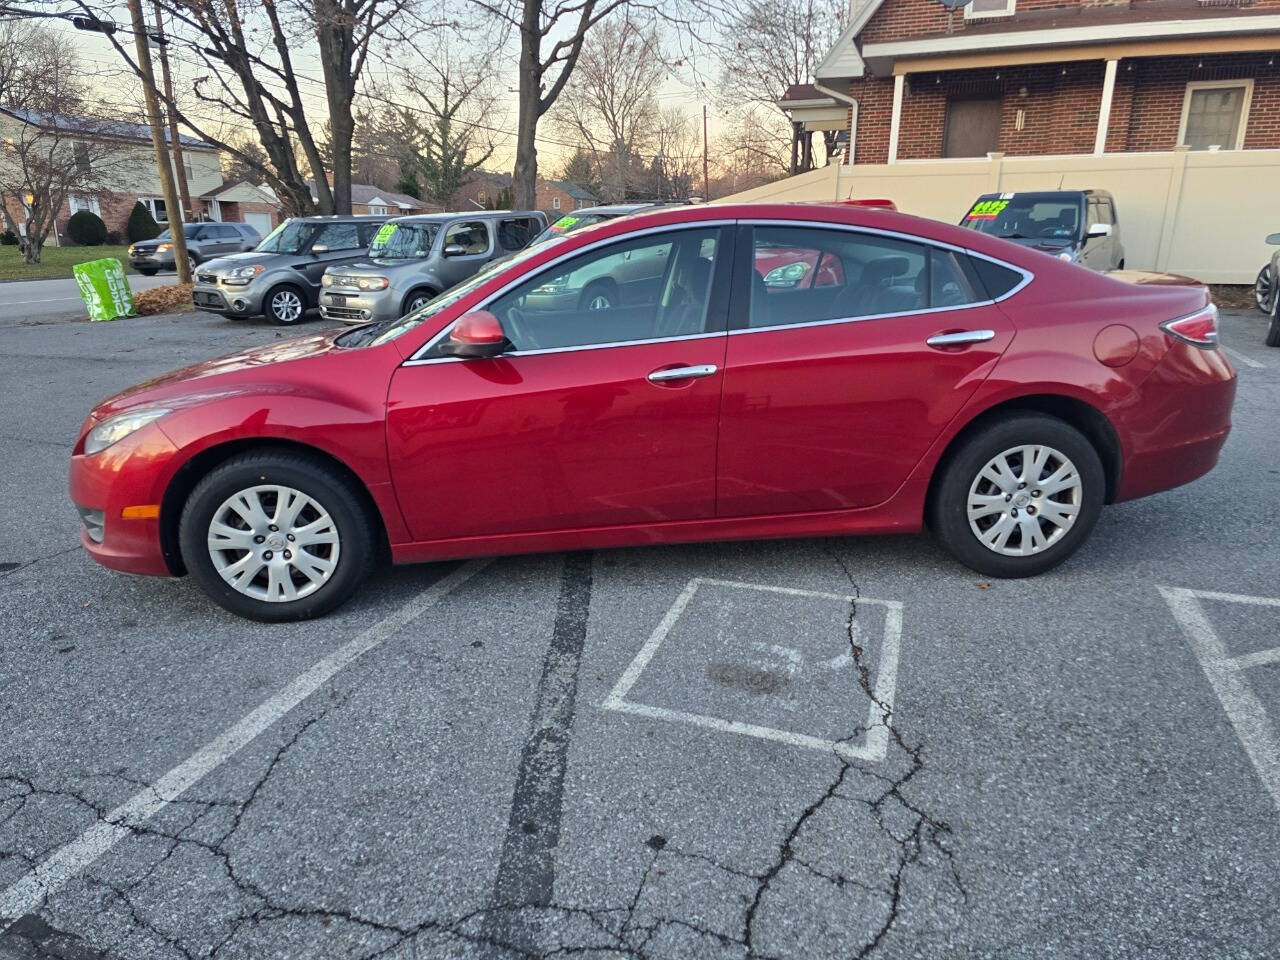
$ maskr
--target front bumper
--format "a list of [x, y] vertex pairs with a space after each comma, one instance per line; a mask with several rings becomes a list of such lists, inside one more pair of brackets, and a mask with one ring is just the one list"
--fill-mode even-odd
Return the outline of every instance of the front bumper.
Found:
[[241, 286], [229, 285], [215, 278], [201, 279], [201, 275], [198, 271], [192, 291], [193, 305], [200, 310], [233, 316], [253, 316], [261, 313], [263, 292], [259, 284], [251, 283]]
[[173, 571], [164, 554], [160, 517], [128, 518], [122, 515], [125, 508], [161, 504], [176, 448], [154, 423], [108, 448], [88, 458], [78, 451], [71, 458], [69, 483], [71, 499], [82, 516], [81, 543], [94, 560], [108, 568], [134, 574], [171, 576]]
[[322, 318], [328, 321], [356, 324], [399, 318], [398, 295], [390, 289], [373, 293], [355, 291], [323, 289], [319, 298], [319, 307]]
[[170, 270], [175, 269], [175, 261], [171, 251], [165, 254], [158, 254], [145, 252], [138, 254], [130, 254], [128, 258], [129, 264], [134, 270]]

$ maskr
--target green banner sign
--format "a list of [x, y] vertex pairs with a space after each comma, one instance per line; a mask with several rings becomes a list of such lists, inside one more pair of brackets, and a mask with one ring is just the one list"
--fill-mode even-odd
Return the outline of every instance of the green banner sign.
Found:
[[134, 315], [134, 302], [121, 262], [113, 257], [74, 265], [73, 272], [91, 321], [108, 321]]

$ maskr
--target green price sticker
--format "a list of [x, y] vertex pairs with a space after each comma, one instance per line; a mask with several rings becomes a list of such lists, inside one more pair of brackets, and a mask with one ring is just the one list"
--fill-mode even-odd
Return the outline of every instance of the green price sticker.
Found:
[[965, 220], [984, 219], [995, 219], [1009, 204], [1009, 199], [978, 201], [966, 216]]
[[397, 229], [397, 225], [393, 223], [386, 223], [380, 227], [373, 240], [373, 246], [385, 246]]
[[561, 231], [566, 231], [575, 224], [577, 223], [579, 218], [571, 216], [565, 216], [557, 220], [553, 225], [553, 229]]
[[108, 321], [134, 315], [134, 301], [121, 262], [113, 258], [105, 258], [74, 265], [73, 272], [91, 321], [98, 322]]

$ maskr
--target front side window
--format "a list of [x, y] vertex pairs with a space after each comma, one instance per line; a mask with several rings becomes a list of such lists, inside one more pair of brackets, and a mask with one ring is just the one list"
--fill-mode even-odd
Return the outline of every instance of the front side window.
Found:
[[1179, 142], [1195, 150], [1206, 150], [1211, 148], [1238, 149], [1243, 146], [1244, 134], [1252, 86], [1249, 82], [1222, 83], [1209, 82], [1188, 84], [1184, 102], [1182, 126]]
[[463, 221], [451, 224], [446, 230], [443, 242], [445, 246], [458, 245], [463, 248], [462, 253], [456, 255], [479, 255], [489, 252], [489, 238], [486, 224], [482, 221]]
[[755, 228], [748, 327], [759, 328], [902, 313], [934, 308], [959, 306], [987, 299], [979, 294], [960, 254], [894, 238], [843, 230], [780, 226]]

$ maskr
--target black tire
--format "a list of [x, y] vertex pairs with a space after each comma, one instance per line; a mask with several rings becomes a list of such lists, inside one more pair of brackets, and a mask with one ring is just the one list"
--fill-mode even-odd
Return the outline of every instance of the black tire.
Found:
[[1260, 270], [1256, 278], [1254, 287], [1255, 303], [1258, 309], [1264, 313], [1271, 313], [1276, 300], [1276, 288], [1275, 279], [1272, 275], [1270, 263], [1266, 263]]
[[[209, 473], [194, 489], [183, 508], [179, 528], [179, 543], [183, 561], [192, 578], [215, 603], [242, 617], [267, 623], [303, 620], [323, 615], [347, 600], [369, 573], [377, 554], [372, 532], [378, 526], [352, 482], [320, 458], [287, 451], [266, 450], [233, 457]], [[303, 493], [327, 512], [337, 535], [337, 563], [325, 581], [309, 593], [294, 600], [270, 600], [254, 597], [231, 586], [216, 569], [207, 541], [211, 522], [224, 503], [233, 495], [259, 485], [283, 485]], [[256, 573], [250, 587], [263, 591], [268, 575], [266, 569]], [[310, 586], [301, 573], [287, 572], [291, 583], [300, 590]]]
[[610, 309], [619, 305], [619, 296], [616, 284], [611, 280], [604, 279], [592, 281], [584, 289], [579, 299], [578, 310], [595, 309], [593, 310]]
[[415, 289], [409, 292], [402, 303], [401, 316], [406, 315], [431, 299], [435, 298], [439, 294], [433, 289], [424, 287]]
[[300, 287], [286, 282], [272, 287], [263, 298], [263, 314], [274, 323], [287, 326], [298, 324], [305, 319], [307, 307], [307, 296]]
[[[1105, 498], [1106, 482], [1102, 461], [1090, 441], [1076, 429], [1058, 418], [1029, 412], [1011, 414], [990, 422], [961, 441], [946, 457], [935, 480], [927, 510], [929, 525], [938, 541], [960, 562], [983, 575], [999, 578], [1032, 577], [1053, 568], [1069, 557], [1088, 537], [1099, 516]], [[969, 523], [968, 508], [970, 490], [981, 472], [999, 454], [1022, 445], [1044, 445], [1060, 453], [1073, 463], [1081, 481], [1078, 511], [1073, 522], [1058, 537], [1039, 552], [1023, 556], [1012, 556], [997, 552], [981, 542]]]
[[142, 275], [149, 277], [157, 275], [158, 271], [157, 269], [149, 268], [138, 268], [137, 272]]
[[1268, 330], [1265, 339], [1266, 346], [1271, 347], [1280, 347], [1280, 295], [1273, 295], [1272, 302], [1271, 318]]

